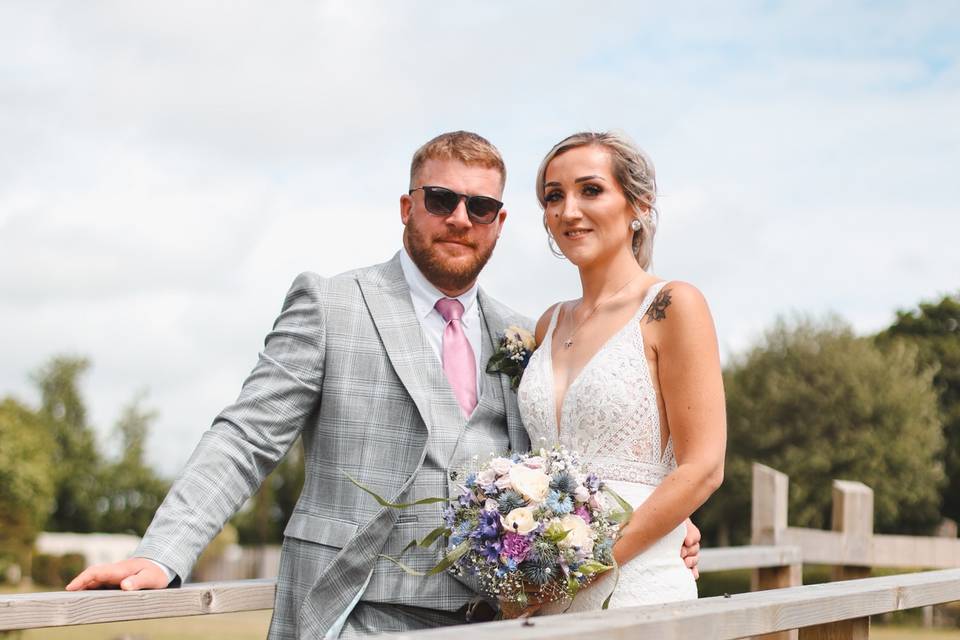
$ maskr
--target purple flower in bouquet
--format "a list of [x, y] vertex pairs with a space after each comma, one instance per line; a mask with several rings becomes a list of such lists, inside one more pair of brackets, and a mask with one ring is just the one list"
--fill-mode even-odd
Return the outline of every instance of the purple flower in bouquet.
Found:
[[496, 483], [491, 483], [483, 486], [482, 489], [483, 493], [487, 496], [492, 496], [496, 495], [500, 492], [500, 488], [498, 487]]
[[502, 547], [500, 540], [494, 539], [485, 541], [480, 549], [480, 553], [488, 562], [493, 563], [498, 562]]
[[592, 521], [589, 508], [585, 505], [581, 504], [575, 509], [574, 509], [573, 513], [579, 516], [589, 525]]
[[528, 537], [511, 532], [507, 532], [503, 538], [502, 550], [508, 558], [516, 563], [524, 561], [529, 554], [532, 546]]
[[447, 506], [443, 512], [444, 523], [446, 527], [451, 529], [454, 527], [456, 515], [456, 510], [452, 504]]
[[598, 477], [593, 473], [589, 473], [584, 480], [584, 484], [587, 488], [590, 493], [594, 494], [598, 492], [600, 488], [600, 481]]
[[497, 538], [501, 530], [500, 516], [497, 511], [481, 511], [479, 517], [479, 523], [472, 537], [484, 540], [488, 539]]

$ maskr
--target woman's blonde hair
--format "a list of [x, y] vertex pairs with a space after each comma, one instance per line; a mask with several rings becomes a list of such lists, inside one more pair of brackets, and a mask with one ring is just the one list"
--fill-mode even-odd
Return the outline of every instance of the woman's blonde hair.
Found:
[[[574, 148], [592, 145], [604, 148], [610, 155], [612, 172], [641, 225], [639, 230], [634, 232], [632, 249], [637, 261], [643, 269], [648, 269], [652, 262], [653, 242], [659, 215], [656, 205], [656, 188], [655, 169], [650, 157], [624, 133], [617, 131], [603, 132], [582, 132], [571, 135], [558, 143], [550, 150], [541, 163], [536, 177], [536, 191], [541, 207], [545, 209], [545, 175], [547, 167], [554, 158]], [[546, 217], [543, 224], [547, 228]]]

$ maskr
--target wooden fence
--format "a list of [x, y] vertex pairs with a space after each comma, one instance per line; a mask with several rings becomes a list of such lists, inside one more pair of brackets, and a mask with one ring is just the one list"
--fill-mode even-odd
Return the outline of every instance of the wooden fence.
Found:
[[[960, 600], [960, 539], [876, 535], [873, 531], [872, 490], [857, 482], [834, 481], [832, 531], [787, 527], [787, 476], [765, 466], [753, 466], [752, 546], [702, 550], [700, 565], [702, 573], [740, 569], [753, 569], [753, 592], [687, 602], [495, 623], [470, 627], [470, 638], [589, 638], [599, 640], [629, 637], [726, 639], [769, 634], [777, 638], [867, 638], [869, 631], [869, 616]], [[106, 591], [38, 593], [0, 596], [0, 630], [21, 629], [270, 609], [273, 603], [275, 580], [244, 580], [219, 583], [189, 584], [179, 589], [133, 592]], [[833, 584], [801, 586], [801, 569], [803, 562], [834, 565]], [[864, 579], [870, 567], [940, 568], [944, 570]], [[439, 629], [414, 635], [437, 640], [461, 640], [463, 631]]]

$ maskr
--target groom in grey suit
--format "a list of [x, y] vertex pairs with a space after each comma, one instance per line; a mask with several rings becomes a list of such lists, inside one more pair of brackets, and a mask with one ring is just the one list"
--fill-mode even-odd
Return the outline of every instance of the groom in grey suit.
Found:
[[[500, 202], [506, 171], [499, 152], [484, 138], [466, 131], [440, 135], [416, 151], [411, 167], [410, 190], [400, 201], [404, 248], [388, 262], [327, 278], [306, 272], [295, 279], [254, 369], [244, 383], [239, 398], [216, 418], [169, 492], [132, 560], [87, 568], [66, 588], [73, 590], [118, 583], [123, 589], [162, 588], [185, 578], [204, 548], [302, 434], [305, 454], [305, 484], [286, 528], [269, 638], [348, 637], [365, 633], [410, 630], [462, 623], [473, 592], [447, 572], [430, 578], [412, 577], [379, 555], [397, 555], [410, 540], [424, 536], [441, 522], [441, 504], [422, 505], [402, 512], [382, 507], [347, 479], [347, 473], [392, 502], [455, 494], [456, 469], [471, 456], [530, 448], [507, 377], [486, 373], [484, 367], [504, 329], [511, 324], [529, 327], [529, 322], [487, 295], [475, 282], [493, 250], [507, 214]], [[448, 373], [451, 329], [469, 343], [471, 377]], [[410, 551], [404, 561], [421, 571], [435, 565], [441, 552], [435, 548]], [[463, 315], [449, 320], [437, 310], [452, 299]], [[696, 562], [696, 539], [685, 551]]]

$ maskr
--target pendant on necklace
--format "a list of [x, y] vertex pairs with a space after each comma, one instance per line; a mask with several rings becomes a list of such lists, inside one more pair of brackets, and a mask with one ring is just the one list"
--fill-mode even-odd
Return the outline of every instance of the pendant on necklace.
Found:
[[572, 338], [569, 338], [563, 343], [565, 348], [569, 348], [572, 346], [573, 342]]

